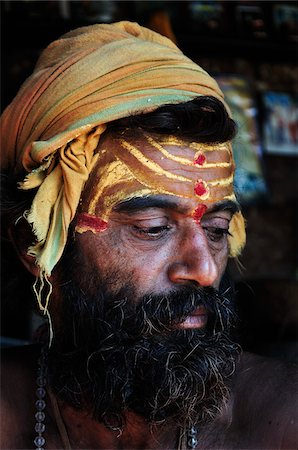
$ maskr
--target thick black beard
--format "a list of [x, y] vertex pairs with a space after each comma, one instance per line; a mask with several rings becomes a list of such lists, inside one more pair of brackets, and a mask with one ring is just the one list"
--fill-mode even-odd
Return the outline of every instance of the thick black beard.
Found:
[[[82, 289], [82, 277], [78, 286], [75, 280], [62, 284], [63, 306], [62, 326], [56, 332], [49, 355], [49, 383], [60, 399], [77, 409], [89, 411], [95, 419], [110, 427], [123, 428], [125, 421], [125, 413], [129, 410], [135, 412], [152, 425], [172, 420], [179, 426], [206, 423], [218, 414], [228, 397], [228, 381], [233, 373], [239, 352], [239, 346], [232, 342], [229, 335], [234, 323], [234, 315], [230, 299], [211, 288], [181, 287], [167, 295], [148, 295], [137, 301], [132, 287], [126, 286], [116, 295], [110, 296], [103, 287], [110, 285], [111, 280], [99, 281], [97, 272], [93, 277], [87, 276], [83, 285], [88, 286], [100, 284], [97, 295], [89, 296], [84, 293], [89, 289]], [[200, 305], [204, 305], [209, 313], [207, 327], [202, 330], [175, 330], [175, 325], [183, 320]]]

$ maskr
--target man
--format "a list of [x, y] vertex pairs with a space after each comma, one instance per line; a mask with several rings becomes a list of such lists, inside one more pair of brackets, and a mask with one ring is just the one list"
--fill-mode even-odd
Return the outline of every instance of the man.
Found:
[[294, 376], [291, 368], [249, 355], [241, 355], [239, 347], [232, 341], [234, 317], [231, 289], [224, 275], [228, 257], [237, 257], [245, 243], [244, 221], [233, 191], [234, 165], [230, 142], [235, 133], [235, 124], [229, 116], [220, 89], [210, 76], [186, 57], [168, 40], [135, 24], [124, 22], [111, 25], [96, 25], [71, 32], [49, 46], [41, 56], [33, 73], [4, 113], [2, 121], [2, 165], [11, 179], [20, 181], [25, 196], [9, 212], [9, 234], [24, 265], [36, 278], [34, 289], [40, 309], [49, 318], [49, 333], [41, 350], [29, 347], [8, 352], [3, 364], [3, 386], [2, 448], [77, 448], [84, 449], [263, 448], [296, 449], [294, 391]]

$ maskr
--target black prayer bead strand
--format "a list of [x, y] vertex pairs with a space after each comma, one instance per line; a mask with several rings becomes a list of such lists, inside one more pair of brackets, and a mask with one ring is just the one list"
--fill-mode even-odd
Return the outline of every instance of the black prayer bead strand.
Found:
[[46, 405], [45, 396], [46, 398], [46, 384], [47, 380], [46, 361], [46, 353], [43, 347], [38, 362], [37, 376], [36, 385], [37, 383], [36, 395], [37, 399], [35, 403], [36, 410], [35, 417], [36, 422], [35, 427], [35, 431], [37, 434], [34, 440], [35, 450], [44, 450], [46, 441], [43, 435], [45, 428], [45, 412], [44, 412]]

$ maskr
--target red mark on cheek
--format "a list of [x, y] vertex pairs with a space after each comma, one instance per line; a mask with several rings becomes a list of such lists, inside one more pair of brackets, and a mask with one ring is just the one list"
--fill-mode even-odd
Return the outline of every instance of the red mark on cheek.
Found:
[[206, 160], [206, 158], [204, 154], [200, 153], [197, 157], [194, 162], [195, 165], [199, 165], [201, 166], [205, 164]]
[[193, 214], [193, 218], [196, 223], [200, 223], [200, 221], [202, 217], [205, 213], [207, 209], [207, 206], [203, 204], [199, 204], [195, 209]]
[[208, 192], [206, 183], [202, 180], [198, 180], [195, 185], [194, 188], [194, 192], [195, 190], [196, 195], [200, 196], [204, 196]]
[[108, 225], [109, 224], [100, 218], [86, 213], [83, 213], [78, 215], [77, 223], [76, 228], [79, 230], [83, 231], [87, 231], [89, 230], [95, 232], [95, 233], [103, 231], [107, 229]]

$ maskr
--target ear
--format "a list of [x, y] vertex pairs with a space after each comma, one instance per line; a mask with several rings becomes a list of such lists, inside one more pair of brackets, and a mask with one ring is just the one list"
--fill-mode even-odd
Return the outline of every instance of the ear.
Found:
[[20, 218], [16, 223], [9, 226], [8, 230], [8, 234], [9, 238], [13, 245], [17, 253], [19, 258], [25, 267], [29, 272], [35, 276], [39, 276], [39, 267], [36, 265], [35, 258], [27, 253], [29, 246], [33, 243], [35, 239], [32, 231], [30, 226], [24, 218]]

